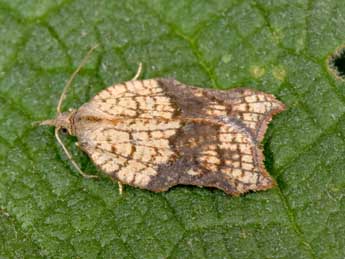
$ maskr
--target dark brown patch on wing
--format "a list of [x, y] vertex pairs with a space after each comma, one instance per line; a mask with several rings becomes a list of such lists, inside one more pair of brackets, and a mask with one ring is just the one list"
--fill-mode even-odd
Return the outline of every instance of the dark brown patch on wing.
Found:
[[273, 114], [283, 110], [283, 105], [272, 96], [258, 91], [247, 89], [238, 89], [227, 91], [210, 90], [185, 85], [170, 79], [152, 79], [140, 81], [132, 81], [110, 87], [102, 91], [77, 111], [74, 118], [74, 130], [81, 147], [101, 170], [113, 178], [123, 183], [157, 192], [164, 191], [177, 184], [204, 186], [219, 188], [229, 194], [236, 195], [250, 191], [264, 190], [272, 187], [275, 183], [264, 168], [262, 152], [259, 143]]
[[252, 89], [244, 88], [240, 88], [229, 90], [219, 90], [205, 89], [197, 87], [185, 85], [173, 79], [159, 79], [160, 85], [172, 99], [176, 102], [178, 107], [180, 107], [182, 115], [186, 117], [212, 118], [219, 117], [231, 117], [236, 118], [242, 121], [245, 127], [247, 127], [254, 137], [258, 142], [262, 141], [264, 135], [268, 125], [273, 116], [285, 109], [285, 105], [279, 101], [272, 95]]
[[214, 121], [206, 119], [204, 120], [187, 122], [170, 140], [172, 148], [177, 155], [178, 159], [172, 163], [160, 165], [158, 171], [158, 175], [153, 178], [148, 185], [148, 189], [155, 191], [164, 191], [174, 185], [179, 184], [213, 187], [221, 189], [227, 193], [232, 195], [236, 195], [247, 192], [251, 190], [263, 190], [271, 188], [275, 183], [264, 168], [262, 158], [263, 158], [261, 150], [255, 145], [255, 141], [250, 134], [238, 120], [222, 120]]

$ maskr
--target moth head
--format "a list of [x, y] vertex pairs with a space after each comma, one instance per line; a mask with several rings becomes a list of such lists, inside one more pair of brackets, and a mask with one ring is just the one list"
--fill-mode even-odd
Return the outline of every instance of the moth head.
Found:
[[74, 110], [70, 110], [67, 112], [59, 113], [56, 118], [48, 120], [43, 121], [38, 125], [42, 125], [55, 126], [59, 131], [60, 129], [63, 133], [67, 133], [70, 135], [74, 135], [73, 126], [73, 115], [74, 115], [76, 111]]

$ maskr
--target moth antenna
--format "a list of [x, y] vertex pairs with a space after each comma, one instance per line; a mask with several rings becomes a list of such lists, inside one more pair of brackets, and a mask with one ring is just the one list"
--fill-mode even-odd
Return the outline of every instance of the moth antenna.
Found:
[[78, 165], [74, 160], [72, 157], [72, 156], [68, 150], [63, 143], [59, 135], [59, 129], [57, 126], [55, 129], [55, 136], [59, 144], [60, 144], [64, 151], [67, 157], [71, 162], [75, 168], [76, 168], [80, 175], [81, 175], [86, 178], [90, 179], [91, 178], [98, 178], [98, 176], [94, 175], [90, 175], [86, 174], [82, 171]]
[[132, 80], [136, 80], [140, 77], [142, 70], [142, 63], [140, 62], [136, 73], [134, 77], [133, 76]]
[[90, 48], [90, 49], [85, 56], [77, 68], [73, 73], [65, 85], [59, 100], [57, 107], [57, 114], [61, 114], [61, 109], [62, 103], [66, 95], [66, 92], [75, 78], [76, 76], [84, 65], [85, 65], [92, 53], [99, 45], [97, 44]]

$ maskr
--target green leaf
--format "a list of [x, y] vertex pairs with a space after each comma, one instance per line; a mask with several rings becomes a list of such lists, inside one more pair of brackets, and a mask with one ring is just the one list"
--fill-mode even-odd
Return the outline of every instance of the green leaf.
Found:
[[[181, 1], [135, 0], [123, 1], [62, 1], [46, 0], [38, 1], [0, 0], [0, 258], [295, 258], [345, 258], [344, 194], [345, 178], [344, 170], [345, 158], [344, 132], [345, 128], [345, 84], [329, 73], [326, 60], [329, 54], [344, 43], [345, 27], [345, 2], [336, 0], [292, 1], [195, 0]], [[33, 126], [33, 122], [53, 117], [59, 96], [66, 81], [89, 49], [98, 42], [100, 46], [78, 76], [69, 92], [63, 108], [77, 107], [89, 100], [94, 94], [108, 86], [131, 78], [135, 73], [139, 62], [143, 62], [144, 72], [141, 78], [174, 77], [187, 84], [226, 89], [238, 86], [248, 86], [274, 94], [288, 106], [287, 110], [273, 119], [264, 142], [267, 168], [278, 183], [277, 188], [264, 192], [250, 193], [240, 197], [231, 197], [218, 190], [194, 187], [178, 186], [165, 193], [157, 194], [126, 186], [124, 196], [119, 195], [117, 186], [105, 177], [98, 181], [82, 179], [75, 171], [54, 139], [53, 129]], [[96, 170], [88, 158], [73, 146], [74, 138], [64, 137], [65, 141], [84, 171], [94, 174]]]

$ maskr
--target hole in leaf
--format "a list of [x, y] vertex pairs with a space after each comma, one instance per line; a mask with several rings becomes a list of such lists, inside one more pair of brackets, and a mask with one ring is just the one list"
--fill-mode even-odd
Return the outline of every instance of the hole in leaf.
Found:
[[331, 71], [338, 79], [342, 79], [345, 80], [345, 46], [342, 46], [336, 50], [333, 55], [330, 56], [328, 60], [328, 66]]

